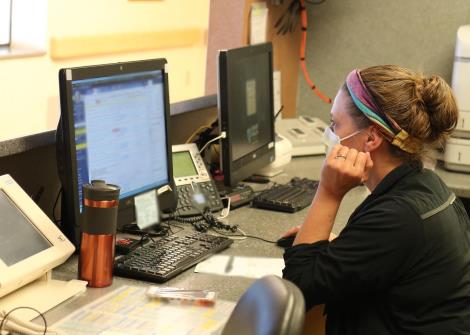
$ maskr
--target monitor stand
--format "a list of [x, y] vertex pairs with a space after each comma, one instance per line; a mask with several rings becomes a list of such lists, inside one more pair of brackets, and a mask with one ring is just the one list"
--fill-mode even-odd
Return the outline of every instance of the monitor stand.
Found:
[[[44, 313], [68, 299], [79, 293], [86, 292], [87, 281], [75, 280], [75, 279], [68, 281], [55, 280], [51, 278], [51, 270], [44, 275], [38, 279], [0, 298], [0, 309], [7, 312], [16, 307], [23, 306], [32, 307], [42, 313]], [[29, 309], [19, 309], [14, 312], [14, 316], [23, 320], [30, 321], [39, 316], [37, 313]]]
[[283, 172], [284, 166], [288, 164], [291, 160], [293, 153], [293, 146], [290, 140], [277, 133], [275, 137], [275, 159], [272, 163], [257, 171], [256, 174], [257, 175], [269, 177], [273, 177]]

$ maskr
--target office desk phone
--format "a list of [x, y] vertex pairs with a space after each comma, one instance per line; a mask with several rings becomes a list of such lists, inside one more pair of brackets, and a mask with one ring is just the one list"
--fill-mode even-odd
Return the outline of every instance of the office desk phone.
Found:
[[223, 209], [223, 205], [215, 184], [205, 165], [197, 147], [193, 142], [189, 144], [172, 145], [172, 154], [173, 172], [178, 198], [177, 213], [181, 216], [188, 216], [201, 215], [200, 210], [194, 205], [194, 201], [198, 201], [196, 194], [203, 193], [206, 203], [210, 210], [214, 212], [219, 211]]

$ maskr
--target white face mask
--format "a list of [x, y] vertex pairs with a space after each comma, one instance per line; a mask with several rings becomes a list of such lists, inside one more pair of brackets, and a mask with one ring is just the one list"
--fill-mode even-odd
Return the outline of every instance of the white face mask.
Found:
[[359, 130], [349, 135], [342, 138], [335, 134], [330, 127], [327, 127], [324, 132], [323, 135], [323, 141], [326, 146], [327, 146], [326, 151], [326, 155], [328, 155], [336, 144], [340, 144], [341, 142], [342, 141], [347, 139], [361, 132], [363, 130]]

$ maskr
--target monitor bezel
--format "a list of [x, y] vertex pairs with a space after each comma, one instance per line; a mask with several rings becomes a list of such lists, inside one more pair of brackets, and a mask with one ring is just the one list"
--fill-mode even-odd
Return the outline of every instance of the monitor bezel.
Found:
[[[65, 262], [70, 255], [72, 255], [75, 249], [72, 244], [57, 227], [27, 194], [15, 181], [10, 175], [0, 176], [0, 188], [12, 202], [18, 210], [20, 214], [24, 215], [28, 220], [49, 243], [50, 247], [9, 266], [4, 262], [0, 260], [0, 297], [4, 296], [13, 291], [39, 278], [57, 266]], [[18, 241], [18, 243], [25, 243], [25, 241]]]
[[[64, 177], [65, 182], [63, 189], [64, 203], [66, 207], [65, 228], [69, 235], [73, 235], [73, 241], [78, 246], [80, 238], [79, 229], [84, 216], [80, 211], [78, 195], [78, 182], [75, 143], [75, 133], [72, 100], [72, 81], [104, 77], [150, 71], [161, 71], [163, 75], [164, 101], [164, 116], [165, 120], [168, 181], [156, 188], [159, 195], [162, 189], [174, 189], [171, 153], [169, 122], [170, 118], [169, 89], [166, 59], [155, 59], [106, 64], [59, 69], [59, 78], [62, 126], [64, 141]], [[134, 198], [137, 194], [121, 199], [119, 203], [118, 228], [135, 221]], [[163, 211], [168, 202], [159, 200]], [[171, 200], [168, 208], [174, 205]], [[151, 191], [147, 190], [141, 193]]]
[[[226, 137], [221, 140], [222, 145], [221, 156], [221, 168], [223, 172], [225, 185], [234, 187], [242, 180], [252, 175], [258, 170], [273, 162], [275, 158], [275, 150], [274, 109], [273, 86], [273, 51], [271, 42], [261, 44], [253, 45], [227, 50], [220, 50], [218, 56], [218, 100], [219, 128], [221, 132], [226, 132]], [[236, 71], [231, 71], [231, 62], [239, 59], [261, 55], [266, 53], [269, 58], [269, 88], [270, 92], [269, 96], [271, 124], [271, 140], [256, 150], [249, 153], [235, 160], [233, 158], [230, 122], [230, 116], [235, 114], [231, 109], [228, 93], [231, 88], [231, 77], [237, 75]]]

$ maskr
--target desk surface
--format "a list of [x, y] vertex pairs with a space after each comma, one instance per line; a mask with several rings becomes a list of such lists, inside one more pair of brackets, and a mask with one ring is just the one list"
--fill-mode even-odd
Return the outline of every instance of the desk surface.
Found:
[[[266, 239], [275, 240], [284, 232], [293, 226], [301, 224], [306, 214], [307, 209], [292, 214], [276, 212], [246, 207], [231, 211], [229, 218], [229, 224], [237, 224], [249, 235], [261, 236]], [[237, 301], [254, 280], [246, 278], [222, 276], [198, 273], [194, 273], [194, 266], [162, 285], [198, 289], [212, 289], [218, 292], [218, 297], [225, 300]], [[123, 285], [146, 286], [154, 283], [146, 282], [118, 277], [114, 277], [113, 286], [102, 289], [88, 288], [86, 293], [62, 304], [47, 313], [48, 322], [52, 323], [69, 314], [78, 308], [100, 297], [119, 286]], [[234, 242], [231, 247], [223, 251], [222, 254], [244, 256], [273, 257], [282, 257], [283, 250], [275, 245], [254, 239], [248, 239]], [[285, 183], [295, 176], [318, 179], [321, 165], [323, 161], [323, 156], [318, 157], [296, 158], [285, 168], [285, 172], [274, 179], [279, 183]], [[337, 234], [342, 230], [349, 216], [358, 204], [367, 196], [368, 192], [365, 187], [359, 187], [349, 192], [343, 200], [332, 231]], [[436, 171], [445, 180], [458, 196], [470, 196], [470, 175], [459, 174], [455, 175], [447, 171], [440, 170]], [[77, 278], [78, 257], [75, 255], [53, 272], [53, 278], [67, 280]], [[262, 188], [266, 186], [258, 185]]]

